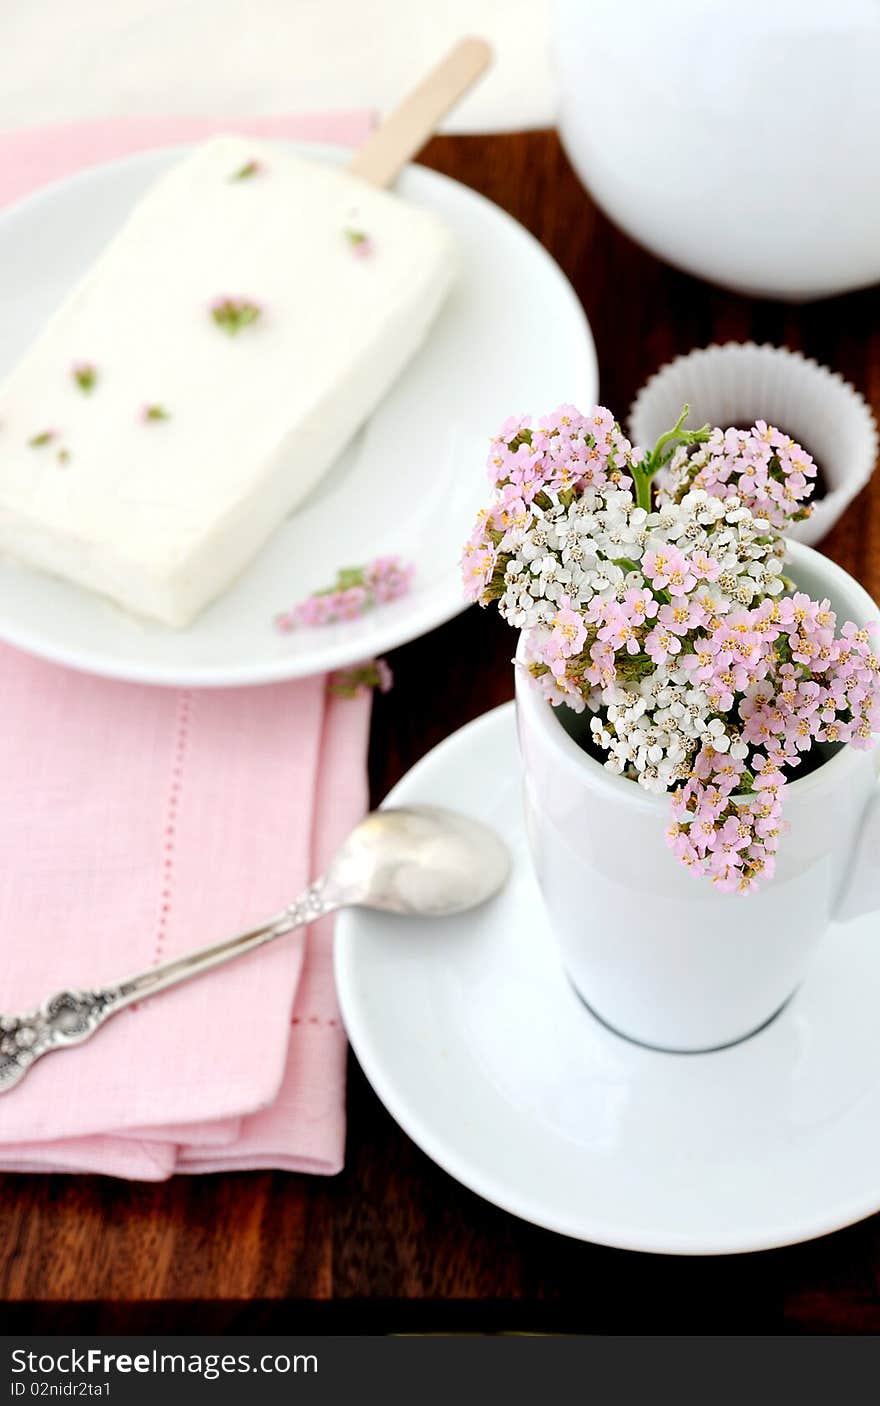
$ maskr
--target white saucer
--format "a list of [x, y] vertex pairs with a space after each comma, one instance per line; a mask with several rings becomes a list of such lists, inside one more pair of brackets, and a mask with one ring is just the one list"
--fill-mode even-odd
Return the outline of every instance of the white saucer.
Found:
[[[577, 297], [557, 265], [526, 230], [494, 205], [465, 186], [416, 165], [399, 179], [400, 194], [435, 211], [456, 234], [464, 264], [457, 284], [422, 350], [308, 503], [286, 522], [239, 581], [185, 632], [136, 621], [79, 588], [0, 558], [0, 638], [46, 658], [97, 674], [177, 686], [246, 685], [306, 675], [367, 659], [432, 629], [464, 607], [457, 559], [487, 490], [484, 466], [489, 438], [511, 413], [544, 413], [564, 400], [590, 405], [597, 395], [596, 358], [590, 331]], [[116, 231], [148, 184], [188, 149], [177, 146], [97, 167], [49, 187], [0, 215], [0, 379], [11, 369], [67, 291]], [[332, 581], [339, 567], [357, 566], [386, 553], [417, 561], [417, 575], [410, 595], [350, 623], [282, 635], [273, 626], [274, 617]], [[310, 146], [302, 154], [344, 161], [346, 152]]]
[[507, 891], [485, 909], [441, 925], [350, 910], [339, 918], [335, 967], [345, 1020], [356, 1055], [383, 1103], [415, 1142], [451, 1175], [493, 1203], [531, 1222], [578, 1238], [634, 1250], [682, 1254], [720, 1254], [766, 1249], [809, 1239], [857, 1221], [880, 1208], [880, 935], [876, 919], [830, 930], [810, 977], [780, 1016], [762, 1032], [737, 1047], [706, 1055], [670, 1055], [644, 1050], [611, 1033], [589, 1014], [564, 977], [531, 870], [522, 825], [513, 705], [505, 705], [453, 735], [416, 766], [389, 796], [390, 803], [433, 802], [458, 808], [492, 824], [512, 848], [515, 870]]

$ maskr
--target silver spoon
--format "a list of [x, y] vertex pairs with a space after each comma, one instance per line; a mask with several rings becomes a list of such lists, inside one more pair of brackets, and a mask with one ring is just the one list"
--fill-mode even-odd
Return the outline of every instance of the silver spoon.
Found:
[[23, 1015], [0, 1015], [0, 1093], [14, 1087], [41, 1055], [81, 1043], [122, 1008], [205, 973], [343, 907], [356, 906], [423, 917], [439, 918], [467, 911], [492, 897], [505, 884], [510, 862], [504, 845], [487, 826], [454, 812], [430, 806], [382, 809], [367, 816], [347, 838], [324, 875], [311, 884], [300, 896], [260, 927], [203, 948], [119, 982], [91, 990], [64, 990], [51, 997], [38, 1009]]

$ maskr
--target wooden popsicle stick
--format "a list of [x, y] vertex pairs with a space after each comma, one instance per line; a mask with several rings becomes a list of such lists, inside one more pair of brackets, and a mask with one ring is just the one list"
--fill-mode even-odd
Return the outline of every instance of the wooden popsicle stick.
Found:
[[348, 172], [376, 186], [389, 187], [409, 160], [421, 149], [442, 119], [469, 89], [490, 63], [493, 54], [489, 44], [481, 38], [470, 37], [459, 41], [447, 56], [389, 115], [359, 150], [348, 165]]

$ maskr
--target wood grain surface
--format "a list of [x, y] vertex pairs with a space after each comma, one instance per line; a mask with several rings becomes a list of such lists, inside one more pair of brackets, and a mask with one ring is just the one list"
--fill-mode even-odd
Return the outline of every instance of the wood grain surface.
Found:
[[[880, 1332], [880, 1216], [820, 1241], [776, 1252], [732, 1258], [680, 1259], [616, 1252], [564, 1239], [517, 1221], [461, 1188], [417, 1150], [387, 1115], [352, 1061], [347, 1166], [336, 1179], [265, 1173], [178, 1178], [164, 1185], [127, 1184], [89, 1177], [8, 1176], [0, 1178], [0, 1299], [5, 1330], [313, 1330], [335, 1332], [522, 1330], [605, 1332]], [[880, 411], [880, 289], [800, 307], [748, 300], [722, 292], [662, 265], [619, 233], [593, 205], [572, 174], [554, 133], [435, 139], [423, 162], [483, 192], [531, 229], [570, 277], [590, 318], [600, 360], [601, 398], [622, 419], [643, 380], [671, 356], [717, 340], [764, 340], [800, 349], [844, 373]], [[376, 702], [370, 757], [371, 789], [376, 802], [419, 757], [460, 725], [511, 696], [512, 633], [492, 614], [472, 611], [391, 656], [397, 686]], [[880, 597], [880, 487], [866, 489], [822, 547]]]

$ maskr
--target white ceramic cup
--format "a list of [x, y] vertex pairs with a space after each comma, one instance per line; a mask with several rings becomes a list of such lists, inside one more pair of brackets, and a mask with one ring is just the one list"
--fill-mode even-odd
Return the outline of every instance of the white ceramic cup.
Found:
[[[518, 729], [524, 772], [527, 830], [540, 887], [566, 970], [576, 990], [594, 1013], [617, 1032], [645, 1045], [680, 1052], [708, 1051], [736, 1042], [760, 1029], [785, 1005], [804, 977], [815, 948], [831, 922], [880, 908], [880, 788], [877, 781], [877, 754], [845, 747], [810, 775], [786, 787], [784, 812], [791, 829], [780, 844], [776, 876], [751, 895], [723, 894], [682, 867], [666, 845], [664, 831], [669, 818], [669, 797], [650, 794], [631, 780], [612, 774], [580, 747], [535, 685], [520, 667], [516, 679]], [[789, 570], [800, 587], [816, 598], [830, 597], [840, 625], [849, 618], [860, 624], [880, 615], [873, 601], [851, 576], [811, 548], [791, 542]]]

